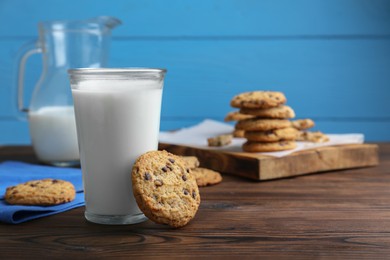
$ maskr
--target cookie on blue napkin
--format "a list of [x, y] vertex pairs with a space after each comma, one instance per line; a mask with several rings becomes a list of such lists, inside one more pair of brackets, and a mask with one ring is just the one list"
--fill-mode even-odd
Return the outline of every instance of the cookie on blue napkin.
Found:
[[41, 205], [43, 206], [56, 205], [69, 202], [74, 200], [75, 196], [75, 189], [73, 184], [67, 181], [62, 180], [58, 179], [54, 179], [48, 178], [49, 179], [34, 180], [23, 183], [13, 186], [7, 187], [5, 195], [5, 199], [9, 204], [24, 205]]
[[[17, 224], [39, 218], [56, 214], [86, 205], [85, 204], [82, 181], [82, 176], [81, 169], [77, 168], [64, 168], [48, 166], [12, 161], [0, 162], [0, 222], [12, 224]], [[51, 178], [51, 181], [45, 181], [44, 183], [54, 187], [54, 185], [48, 183], [57, 182], [55, 180], [62, 180], [73, 184], [76, 192], [74, 199], [72, 201], [64, 203], [52, 205], [27, 205], [11, 204], [6, 201], [4, 196], [8, 187], [16, 186], [20, 184], [36, 180], [46, 180]], [[65, 197], [56, 202], [64, 201]], [[57, 193], [57, 188], [53, 190]], [[33, 182], [29, 184], [35, 185]]]

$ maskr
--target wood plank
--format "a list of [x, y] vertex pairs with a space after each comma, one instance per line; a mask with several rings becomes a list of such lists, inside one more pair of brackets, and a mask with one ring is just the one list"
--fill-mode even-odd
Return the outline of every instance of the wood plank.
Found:
[[[274, 42], [262, 41], [207, 41], [203, 42], [189, 41], [182, 42], [174, 41], [169, 42], [149, 41], [114, 41], [112, 45], [110, 66], [117, 67], [142, 66], [151, 67], [166, 67], [168, 71], [165, 84], [162, 115], [170, 117], [223, 117], [230, 109], [229, 102], [232, 96], [240, 92], [264, 88], [283, 91], [288, 99], [288, 104], [294, 108], [298, 117], [326, 118], [376, 118], [389, 120], [390, 108], [386, 105], [390, 97], [390, 93], [387, 89], [390, 76], [390, 40], [372, 41], [303, 41], [278, 41]], [[0, 56], [6, 58], [0, 60], [0, 71], [3, 75], [0, 79], [0, 98], [0, 115], [14, 115], [16, 108], [16, 82], [14, 70], [17, 47], [22, 45], [24, 41], [6, 41], [0, 51]], [[26, 89], [26, 104], [28, 101], [27, 94], [32, 91], [41, 73], [42, 67], [38, 60], [41, 55], [36, 55], [27, 68]], [[190, 99], [193, 105], [187, 104]]]
[[168, 69], [164, 89], [162, 115], [172, 117], [203, 116], [221, 117], [231, 110], [229, 103], [231, 98], [238, 93], [258, 89], [266, 89], [284, 91], [288, 100], [288, 104], [294, 108], [298, 117], [326, 118], [348, 118], [357, 119], [363, 117], [389, 119], [390, 109], [386, 104], [390, 97], [390, 93], [387, 89], [390, 79], [390, 40], [372, 41], [363, 40], [349, 41], [345, 40], [335, 41], [262, 41], [165, 41], [161, 42], [137, 41], [114, 41], [111, 62], [118, 66], [141, 66], [164, 67]]
[[7, 118], [8, 119], [1, 118], [0, 116], [0, 145], [22, 145], [31, 144], [28, 125], [27, 121], [20, 121], [15, 119], [11, 120]]
[[[316, 121], [318, 129], [328, 133], [337, 133], [360, 132], [365, 134], [366, 140], [373, 141], [390, 140], [389, 123], [390, 108], [386, 105], [390, 97], [390, 93], [387, 89], [390, 76], [390, 40], [346, 40], [336, 41], [290, 40], [272, 41], [254, 40], [236, 41], [232, 40], [222, 41], [174, 41], [120, 41], [113, 41], [111, 66], [145, 66], [168, 67], [168, 72], [163, 96], [162, 119], [162, 130], [171, 130], [191, 125], [195, 122], [207, 118], [222, 120], [226, 113], [230, 111], [229, 101], [234, 94], [244, 91], [265, 88], [284, 91], [288, 98], [288, 104], [294, 108], [299, 118], [310, 117]], [[25, 40], [1, 41], [0, 56], [5, 58], [0, 60], [0, 100], [0, 135], [1, 143], [29, 143], [26, 124], [17, 122], [15, 87], [15, 54]], [[36, 55], [27, 68], [26, 87], [26, 102], [41, 72], [40, 56]]]
[[123, 26], [118, 28], [114, 35], [122, 37], [137, 37], [160, 36], [164, 37], [177, 36], [252, 36], [275, 36], [340, 35], [368, 35], [377, 36], [390, 34], [390, 18], [388, 14], [389, 8], [389, 0], [326, 0], [298, 0], [294, 1], [286, 0], [260, 1], [210, 0], [205, 0], [193, 2], [192, 0], [173, 0], [169, 1], [149, 0], [140, 1], [116, 0], [115, 4], [99, 2], [92, 0], [77, 1], [73, 0], [45, 0], [33, 1], [11, 0], [1, 0], [0, 8], [0, 36], [31, 36], [36, 35], [36, 26], [39, 21], [66, 19], [83, 19], [104, 14], [116, 16], [123, 20]]
[[374, 166], [379, 163], [378, 154], [378, 146], [371, 144], [360, 144], [331, 146], [297, 152], [283, 157], [277, 158], [255, 153], [233, 152], [229, 152], [218, 150], [212, 150], [204, 149], [188, 146], [176, 145], [161, 143], [159, 148], [164, 149], [178, 155], [197, 156], [202, 166], [208, 168], [221, 172], [261, 181], [266, 180], [283, 178], [297, 176], [312, 173], [361, 167]]

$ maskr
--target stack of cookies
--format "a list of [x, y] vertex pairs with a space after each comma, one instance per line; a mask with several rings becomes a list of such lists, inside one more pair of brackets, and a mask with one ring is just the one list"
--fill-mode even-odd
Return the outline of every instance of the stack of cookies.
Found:
[[295, 140], [297, 135], [297, 130], [292, 125], [289, 119], [296, 117], [293, 109], [285, 104], [287, 100], [284, 94], [280, 92], [262, 91], [255, 91], [238, 94], [231, 101], [231, 106], [240, 109], [239, 114], [252, 116], [249, 118], [238, 120], [235, 129], [243, 131], [244, 136], [247, 140], [247, 142], [243, 144], [243, 150], [247, 152], [265, 152], [287, 150], [295, 148], [296, 146]]
[[294, 149], [296, 146], [296, 141], [324, 142], [328, 140], [327, 136], [319, 132], [307, 132], [306, 130], [314, 126], [313, 120], [309, 119], [303, 119], [292, 121], [289, 120], [295, 117], [295, 113], [293, 109], [285, 104], [287, 100], [284, 94], [280, 92], [264, 91], [253, 91], [239, 94], [231, 99], [231, 106], [235, 108], [239, 108], [239, 111], [235, 111], [231, 112], [225, 117], [225, 121], [237, 121], [235, 126], [234, 137], [243, 137], [247, 139], [247, 142], [243, 144], [243, 150], [247, 152], [268, 152]]

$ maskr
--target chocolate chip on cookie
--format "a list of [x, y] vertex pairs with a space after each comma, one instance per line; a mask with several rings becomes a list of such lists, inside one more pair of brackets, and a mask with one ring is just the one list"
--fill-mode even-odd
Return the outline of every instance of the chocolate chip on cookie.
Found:
[[132, 176], [133, 192], [138, 205], [141, 210], [148, 218], [157, 223], [163, 224], [167, 224], [173, 227], [181, 227], [187, 224], [195, 215], [198, 209], [200, 202], [200, 196], [198, 187], [195, 179], [187, 165], [181, 157], [172, 154], [166, 151], [151, 151], [140, 156], [135, 163], [132, 170]]

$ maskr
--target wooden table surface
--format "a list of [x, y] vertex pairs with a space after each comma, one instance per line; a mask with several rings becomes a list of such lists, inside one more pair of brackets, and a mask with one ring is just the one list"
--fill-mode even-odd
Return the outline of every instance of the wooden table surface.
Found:
[[[381, 259], [390, 257], [390, 143], [381, 143], [380, 148], [380, 165], [375, 167], [336, 171], [265, 182], [258, 182], [226, 175], [220, 185], [201, 188], [201, 205], [195, 219], [182, 229], [174, 229], [148, 221], [140, 224], [121, 226], [108, 226], [89, 223], [83, 218], [84, 207], [17, 225], [0, 224], [0, 259], [29, 258], [99, 258], [118, 257], [122, 258], [173, 257], [183, 258], [196, 257], [245, 257], [250, 258], [254, 256], [280, 259], [303, 258], [352, 258]], [[36, 162], [30, 147], [2, 147], [0, 151], [0, 161], [13, 160]]]

